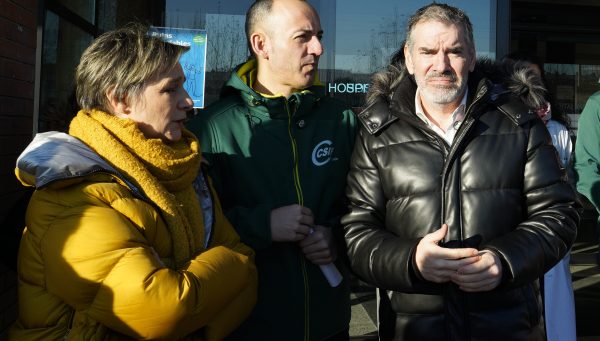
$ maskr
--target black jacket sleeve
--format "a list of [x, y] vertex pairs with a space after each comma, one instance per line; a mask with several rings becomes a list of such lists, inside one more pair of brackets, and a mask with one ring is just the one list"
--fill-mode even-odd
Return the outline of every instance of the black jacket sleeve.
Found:
[[354, 273], [367, 282], [380, 288], [406, 292], [412, 292], [422, 285], [428, 286], [433, 284], [418, 280], [413, 271], [412, 260], [412, 255], [418, 243], [419, 238], [411, 239], [399, 238], [385, 228], [385, 217], [387, 199], [381, 186], [377, 163], [372, 158], [375, 154], [369, 149], [368, 140], [371, 135], [361, 128], [356, 142], [348, 177], [347, 195], [350, 201], [349, 213], [342, 218], [350, 263]]

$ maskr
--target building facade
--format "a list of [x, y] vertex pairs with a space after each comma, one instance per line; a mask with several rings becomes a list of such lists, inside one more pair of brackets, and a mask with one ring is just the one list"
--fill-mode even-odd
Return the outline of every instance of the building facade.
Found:
[[[16, 158], [21, 150], [28, 144], [32, 136], [35, 88], [36, 53], [37, 49], [37, 29], [39, 4], [37, 0], [16, 1], [0, 0], [0, 202], [4, 203], [0, 209], [0, 223], [7, 216], [10, 209], [22, 194], [21, 187], [14, 177], [14, 167]], [[14, 270], [14, 262], [3, 257], [7, 261], [0, 262], [0, 339], [2, 339], [6, 328], [16, 318], [17, 310], [17, 299], [16, 276]], [[8, 227], [3, 222], [0, 226], [0, 249], [14, 237], [13, 231], [19, 231]], [[0, 255], [5, 255], [4, 251], [0, 251]], [[12, 248], [13, 254], [17, 248]]]
[[[1, 248], [4, 255], [0, 267], [0, 340], [16, 315], [16, 280], [12, 256], [17, 248], [6, 247], [21, 232], [20, 219], [27, 194], [15, 179], [13, 171], [16, 159], [35, 133], [51, 130], [65, 130], [70, 119], [77, 111], [73, 96], [73, 74], [81, 53], [97, 35], [132, 21], [138, 21], [161, 27], [205, 29], [207, 34], [204, 99], [207, 104], [217, 99], [219, 91], [232, 68], [246, 59], [248, 55], [244, 32], [244, 15], [252, 0], [26, 0], [0, 0], [0, 200]], [[600, 12], [600, 2], [593, 0], [449, 0], [445, 2], [466, 10], [473, 23], [477, 56], [498, 59], [510, 52], [519, 51], [538, 56], [544, 62], [549, 90], [553, 92], [561, 109], [568, 113], [575, 129], [578, 116], [590, 95], [600, 89], [600, 25], [597, 17]], [[324, 34], [325, 54], [321, 57], [319, 75], [330, 95], [344, 100], [359, 111], [363, 105], [371, 74], [385, 67], [404, 39], [407, 18], [418, 8], [430, 2], [426, 0], [371, 0], [308, 0], [319, 11]]]

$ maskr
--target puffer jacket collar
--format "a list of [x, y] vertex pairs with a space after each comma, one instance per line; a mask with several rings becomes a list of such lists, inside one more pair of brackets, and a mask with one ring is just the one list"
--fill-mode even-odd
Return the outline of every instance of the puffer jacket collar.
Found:
[[127, 185], [137, 198], [145, 198], [141, 191], [96, 153], [80, 140], [65, 133], [52, 131], [36, 134], [33, 140], [17, 159], [16, 170], [17, 176], [23, 184], [40, 189], [55, 183], [60, 180], [65, 180], [82, 178], [88, 175], [100, 172], [111, 174]]
[[282, 96], [266, 97], [257, 92], [249, 86], [245, 80], [248, 76], [239, 73], [252, 68], [251, 63], [255, 63], [252, 59], [235, 67], [230, 78], [221, 90], [220, 97], [222, 98], [237, 94], [246, 107], [258, 109], [250, 109], [254, 112], [261, 112], [273, 119], [287, 119], [290, 106], [294, 107], [294, 116], [299, 117], [310, 114], [315, 106], [319, 105], [321, 98], [325, 96], [325, 87], [316, 81], [314, 84], [302, 91], [293, 93], [288, 99]]
[[[535, 118], [530, 109], [540, 107], [544, 102], [545, 90], [541, 78], [528, 68], [526, 64], [518, 62], [508, 62], [499, 63], [484, 59], [478, 61], [474, 71], [469, 74], [468, 91], [467, 115], [477, 111], [478, 106], [493, 105], [512, 120], [517, 126]], [[370, 134], [376, 134], [398, 119], [420, 122], [416, 116], [414, 102], [417, 86], [413, 78], [408, 72], [403, 64], [388, 65], [388, 70], [376, 73], [373, 77], [371, 86], [367, 95], [367, 106], [358, 116], [362, 124]], [[472, 106], [475, 101], [476, 105]]]

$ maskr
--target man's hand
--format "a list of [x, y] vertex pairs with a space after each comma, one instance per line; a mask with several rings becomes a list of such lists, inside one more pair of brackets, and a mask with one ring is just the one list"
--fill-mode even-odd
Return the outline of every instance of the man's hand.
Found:
[[415, 262], [418, 270], [424, 279], [437, 283], [442, 283], [449, 282], [456, 273], [458, 269], [472, 269], [465, 267], [480, 260], [477, 249], [471, 248], [448, 248], [440, 247], [438, 243], [443, 240], [448, 230], [448, 226], [444, 223], [441, 228], [425, 236], [418, 244], [415, 253]]
[[312, 212], [309, 208], [295, 204], [292, 205], [280, 207], [271, 211], [270, 223], [271, 225], [271, 236], [273, 241], [283, 242], [290, 241], [298, 241], [302, 240], [309, 235], [310, 230], [314, 223], [314, 220]]
[[333, 243], [331, 229], [320, 225], [315, 225], [313, 233], [309, 234], [306, 238], [299, 242], [299, 245], [308, 260], [317, 265], [322, 265], [332, 263], [336, 258], [335, 246]]
[[494, 252], [485, 250], [480, 252], [480, 259], [476, 262], [459, 268], [456, 273], [452, 276], [451, 280], [459, 286], [461, 290], [468, 292], [480, 292], [493, 290], [495, 288], [500, 284], [502, 276], [502, 267], [500, 259]]

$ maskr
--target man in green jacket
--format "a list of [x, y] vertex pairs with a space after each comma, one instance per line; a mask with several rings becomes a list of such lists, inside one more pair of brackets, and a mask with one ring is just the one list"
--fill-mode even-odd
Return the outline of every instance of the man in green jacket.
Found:
[[[252, 58], [235, 69], [222, 91], [221, 98], [189, 123], [189, 127], [200, 139], [203, 152], [226, 214], [240, 235], [243, 242], [255, 249], [259, 280], [258, 303], [250, 317], [232, 338], [247, 340], [347, 340], [350, 317], [349, 290], [347, 269], [340, 261], [345, 253], [339, 219], [346, 209], [344, 192], [347, 172], [355, 135], [355, 116], [347, 106], [325, 95], [325, 89], [318, 80], [317, 67], [323, 48], [320, 40], [323, 34], [318, 14], [307, 2], [299, 0], [262, 1], [253, 3], [246, 16], [246, 32]], [[335, 264], [344, 277], [341, 283], [329, 284], [320, 267]]]
[[[595, 92], [588, 100], [578, 122], [578, 130], [575, 148], [575, 168], [577, 175], [577, 190], [591, 201], [598, 212], [600, 212], [600, 92]], [[600, 217], [599, 215], [597, 228], [599, 239], [600, 237]], [[600, 250], [596, 257], [597, 264], [600, 264]]]

